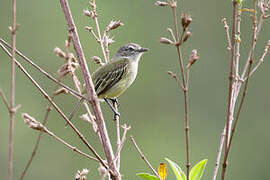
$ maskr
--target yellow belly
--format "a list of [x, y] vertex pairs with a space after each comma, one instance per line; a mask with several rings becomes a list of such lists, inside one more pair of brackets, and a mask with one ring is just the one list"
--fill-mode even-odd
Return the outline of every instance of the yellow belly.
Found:
[[99, 95], [98, 99], [111, 98], [116, 98], [118, 97], [127, 90], [134, 81], [136, 77], [137, 73], [137, 68], [136, 64], [131, 64], [132, 68], [130, 68], [130, 70], [128, 74], [125, 78], [121, 80], [116, 84], [108, 90], [105, 92]]

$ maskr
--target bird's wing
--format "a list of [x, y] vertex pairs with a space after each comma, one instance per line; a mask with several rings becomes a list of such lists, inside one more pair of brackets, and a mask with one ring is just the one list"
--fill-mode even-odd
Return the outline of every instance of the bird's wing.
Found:
[[123, 61], [128, 61], [125, 59], [121, 59], [123, 60], [119, 60], [116, 62], [108, 62], [114, 64], [106, 65], [106, 64], [102, 66], [93, 73], [93, 75], [92, 75], [95, 88], [95, 90], [98, 96], [101, 94], [103, 94], [105, 92], [117, 83], [127, 75], [127, 71], [128, 63], [124, 63]]

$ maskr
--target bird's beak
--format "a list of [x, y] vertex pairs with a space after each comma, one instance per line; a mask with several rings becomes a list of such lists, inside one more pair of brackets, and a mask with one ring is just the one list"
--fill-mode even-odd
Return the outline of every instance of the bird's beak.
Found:
[[137, 51], [140, 52], [145, 52], [149, 50], [148, 48], [141, 48]]

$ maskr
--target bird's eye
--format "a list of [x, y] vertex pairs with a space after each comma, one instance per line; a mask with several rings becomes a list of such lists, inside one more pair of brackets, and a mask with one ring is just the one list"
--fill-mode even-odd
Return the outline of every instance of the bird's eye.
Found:
[[128, 48], [129, 51], [133, 51], [134, 49], [134, 47], [130, 46]]

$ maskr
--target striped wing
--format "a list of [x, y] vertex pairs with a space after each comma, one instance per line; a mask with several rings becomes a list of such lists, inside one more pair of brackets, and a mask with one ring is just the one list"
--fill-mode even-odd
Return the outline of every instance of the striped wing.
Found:
[[127, 75], [127, 69], [128, 63], [123, 63], [124, 61], [128, 61], [124, 59], [116, 62], [110, 62], [110, 64], [104, 65], [98, 69], [97, 70], [97, 71], [93, 73], [93, 78], [95, 89], [96, 92], [98, 96], [105, 93], [108, 90], [116, 84], [121, 80]]

